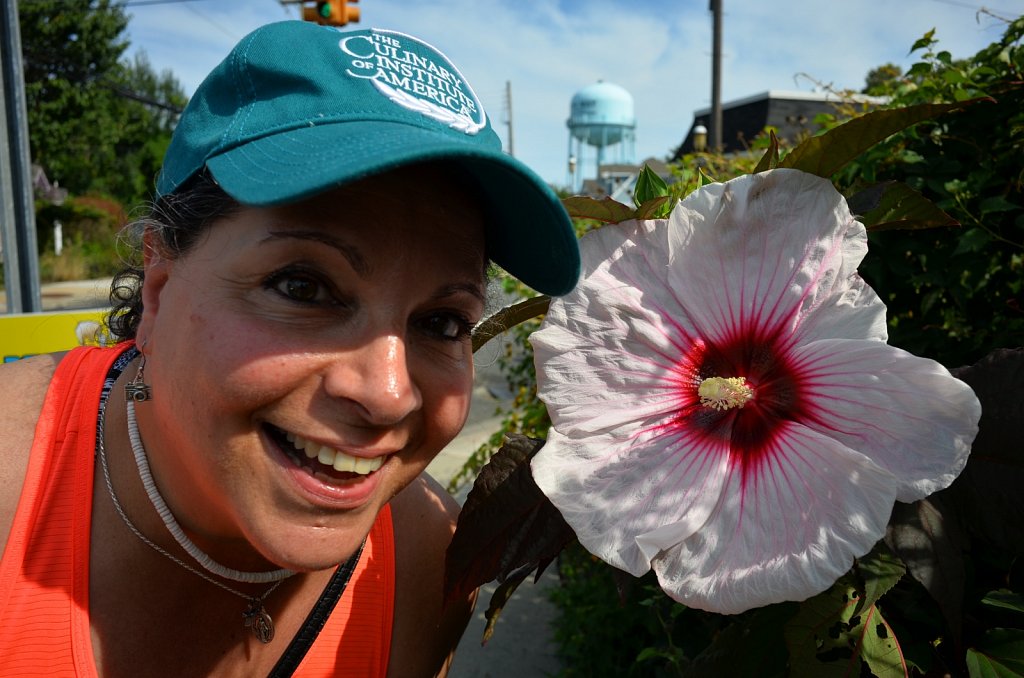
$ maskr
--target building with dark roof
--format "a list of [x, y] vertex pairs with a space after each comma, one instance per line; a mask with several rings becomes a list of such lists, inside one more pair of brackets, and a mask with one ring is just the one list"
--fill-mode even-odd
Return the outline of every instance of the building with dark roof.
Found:
[[[874, 106], [884, 103], [886, 99], [861, 95], [839, 95], [832, 93], [769, 90], [752, 96], [722, 104], [722, 154], [747, 151], [753, 139], [767, 127], [774, 127], [779, 139], [794, 143], [806, 136], [816, 133], [821, 127], [814, 122], [819, 113], [836, 113], [838, 104], [852, 102]], [[686, 137], [672, 156], [671, 161], [678, 161], [683, 155], [694, 152], [694, 129], [699, 126], [710, 128], [711, 107], [695, 112], [693, 121]]]

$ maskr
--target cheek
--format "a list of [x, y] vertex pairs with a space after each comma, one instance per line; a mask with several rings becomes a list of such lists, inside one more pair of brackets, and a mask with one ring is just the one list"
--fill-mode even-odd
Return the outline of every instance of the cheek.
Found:
[[182, 339], [177, 347], [180, 359], [190, 365], [188, 372], [193, 376], [186, 381], [198, 386], [204, 382], [202, 390], [207, 398], [218, 397], [227, 406], [244, 404], [278, 397], [282, 388], [289, 387], [302, 369], [308, 366], [308, 360], [296, 360], [295, 356], [304, 356], [308, 347], [300, 331], [274, 332], [274, 325], [257, 316], [233, 312], [232, 308], [200, 303], [190, 308], [176, 330]]
[[439, 439], [443, 439], [442, 446], [446, 444], [460, 432], [468, 417], [473, 385], [473, 370], [471, 360], [465, 366], [441, 374], [435, 369], [430, 377], [421, 382], [421, 392], [423, 399], [425, 413], [429, 421], [433, 421], [434, 435]]

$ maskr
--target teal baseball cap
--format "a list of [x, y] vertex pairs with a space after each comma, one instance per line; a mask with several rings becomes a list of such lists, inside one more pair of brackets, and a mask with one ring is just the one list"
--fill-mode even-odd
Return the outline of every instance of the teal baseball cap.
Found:
[[553, 190], [529, 168], [504, 152], [477, 95], [452, 62], [434, 47], [412, 36], [388, 30], [343, 30], [301, 21], [283, 21], [262, 26], [246, 36], [198, 87], [178, 121], [157, 182], [157, 195], [173, 194], [206, 168], [222, 189], [241, 204], [253, 206], [279, 205], [299, 200], [346, 183], [420, 161], [446, 161], [462, 166], [475, 182], [474, 190], [485, 209], [487, 249], [494, 262], [539, 292], [559, 296], [574, 288], [580, 272], [579, 246], [570, 219]]

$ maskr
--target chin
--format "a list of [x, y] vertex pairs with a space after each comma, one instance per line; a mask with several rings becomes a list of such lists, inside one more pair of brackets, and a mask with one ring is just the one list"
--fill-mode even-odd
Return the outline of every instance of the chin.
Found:
[[[372, 527], [373, 517], [364, 524], [354, 525], [348, 520], [344, 526], [327, 526], [285, 527], [275, 530], [275, 538], [257, 548], [264, 558], [278, 568], [285, 568], [300, 572], [313, 572], [333, 568], [349, 559], [360, 547]], [[374, 511], [373, 518], [378, 514]]]

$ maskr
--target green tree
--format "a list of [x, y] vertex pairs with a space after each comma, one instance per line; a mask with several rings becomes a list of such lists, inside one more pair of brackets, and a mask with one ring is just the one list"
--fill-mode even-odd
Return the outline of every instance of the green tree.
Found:
[[871, 70], [866, 77], [865, 82], [865, 87], [862, 91], [863, 93], [874, 96], [885, 96], [893, 93], [900, 83], [903, 74], [902, 69], [897, 65], [892, 63], [888, 63]]
[[1024, 311], [1020, 305], [1024, 272], [1024, 112], [1024, 47], [1024, 17], [1010, 23], [1002, 38], [968, 59], [954, 60], [948, 51], [937, 50], [935, 37], [929, 32], [914, 45], [921, 59], [906, 73], [913, 83], [894, 92], [892, 106], [959, 101], [985, 96], [991, 100], [921, 125], [871, 149], [834, 178], [846, 195], [877, 182], [892, 180], [906, 183], [962, 224], [959, 229], [897, 230], [872, 233], [869, 253], [860, 272], [882, 295], [890, 311], [890, 343], [954, 366], [975, 362], [993, 348], [1024, 345]]
[[177, 115], [186, 100], [180, 86], [171, 73], [156, 75], [143, 55], [129, 61], [122, 59], [129, 44], [124, 34], [129, 18], [122, 5], [106, 0], [31, 0], [19, 5], [31, 153], [34, 163], [42, 165], [51, 181], [57, 181], [73, 195], [102, 192], [129, 206], [148, 196], [156, 169]]
[[114, 94], [103, 84], [117, 68], [117, 62], [129, 44], [121, 36], [129, 21], [122, 9], [107, 0], [96, 2], [64, 2], [60, 0], [41, 0], [20, 3], [19, 11], [32, 161], [44, 167], [49, 177], [75, 193], [84, 193], [91, 186], [93, 174], [110, 165], [114, 155], [113, 140], [118, 131], [108, 118]]
[[112, 120], [120, 132], [114, 142], [114, 153], [118, 163], [116, 170], [95, 176], [92, 189], [113, 195], [131, 206], [150, 197], [154, 180], [159, 170], [177, 118], [187, 101], [178, 79], [168, 69], [159, 74], [154, 71], [145, 53], [137, 52], [132, 60], [122, 60], [106, 85], [117, 96], [110, 111]]

